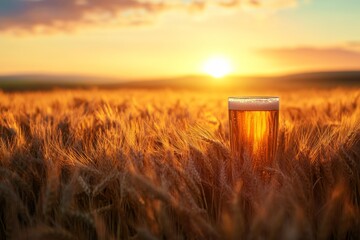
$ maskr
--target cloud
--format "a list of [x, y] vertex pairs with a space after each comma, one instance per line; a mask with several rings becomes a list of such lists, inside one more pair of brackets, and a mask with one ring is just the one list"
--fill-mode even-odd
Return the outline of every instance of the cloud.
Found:
[[360, 41], [351, 41], [347, 43], [347, 46], [351, 48], [360, 49]]
[[162, 10], [165, 6], [161, 3], [141, 2], [133, 0], [36, 0], [5, 0], [0, 6], [3, 9], [0, 13], [0, 30], [24, 30], [35, 31], [38, 29], [69, 29], [78, 24], [92, 24], [99, 23], [103, 21], [110, 21], [113, 19], [118, 19], [124, 24], [137, 24], [147, 18], [137, 17], [145, 13], [154, 14]]
[[283, 67], [285, 69], [305, 69], [322, 70], [333, 69], [331, 70], [340, 69], [360, 69], [360, 51], [343, 48], [340, 47], [328, 48], [301, 47], [299, 48], [290, 48], [268, 49], [264, 49], [259, 51], [260, 55], [270, 60], [274, 65]]
[[204, 10], [210, 5], [214, 5], [224, 8], [235, 8], [241, 6], [260, 9], [261, 8], [281, 8], [295, 5], [299, 0], [196, 0], [0, 0], [0, 31], [16, 31], [39, 32], [75, 29], [81, 25], [113, 24], [122, 26], [133, 25], [137, 25], [151, 22], [158, 14], [172, 9], [199, 10]]

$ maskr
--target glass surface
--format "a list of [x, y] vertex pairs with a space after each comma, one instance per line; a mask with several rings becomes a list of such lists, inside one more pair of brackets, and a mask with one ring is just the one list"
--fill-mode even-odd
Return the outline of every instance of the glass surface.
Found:
[[229, 108], [230, 138], [231, 151], [237, 161], [238, 160], [236, 165], [241, 165], [247, 162], [256, 170], [262, 170], [273, 165], [276, 151], [278, 130], [279, 114], [279, 97], [229, 97]]

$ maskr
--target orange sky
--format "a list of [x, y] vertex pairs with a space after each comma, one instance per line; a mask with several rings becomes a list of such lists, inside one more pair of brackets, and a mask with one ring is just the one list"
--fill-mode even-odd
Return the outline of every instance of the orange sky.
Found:
[[203, 65], [210, 57], [221, 56], [232, 62], [233, 74], [277, 74], [291, 72], [334, 70], [360, 70], [360, 31], [357, 29], [360, 23], [360, 3], [356, 0], [341, 1], [337, 0], [321, 0], [303, 1], [289, 0], [245, 1], [241, 4], [236, 1], [204, 1], [200, 4], [195, 4], [191, 1], [170, 0], [171, 4], [158, 4], [162, 1], [144, 0], [140, 1], [128, 0], [119, 3], [114, 0], [104, 0], [78, 1], [78, 5], [72, 5], [70, 0], [63, 0], [63, 5], [55, 5], [56, 1], [42, 0], [17, 6], [7, 0], [0, 4], [0, 74], [38, 73], [45, 74], [73, 74], [107, 76], [130, 78], [150, 78], [197, 74], [204, 74]]

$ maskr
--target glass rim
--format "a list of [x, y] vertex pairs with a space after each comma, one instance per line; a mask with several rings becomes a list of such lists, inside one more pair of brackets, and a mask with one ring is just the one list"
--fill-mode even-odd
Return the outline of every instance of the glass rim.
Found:
[[280, 100], [280, 97], [278, 96], [241, 96], [237, 97], [228, 97], [228, 100], [232, 100], [230, 99], [237, 100], [252, 100], [250, 99], [257, 100], [268, 100], [272, 99], [277, 100], [275, 99]]
[[246, 111], [274, 111], [279, 110], [279, 107], [280, 97], [274, 96], [244, 96], [242, 97], [229, 97], [228, 100], [228, 106], [229, 110]]

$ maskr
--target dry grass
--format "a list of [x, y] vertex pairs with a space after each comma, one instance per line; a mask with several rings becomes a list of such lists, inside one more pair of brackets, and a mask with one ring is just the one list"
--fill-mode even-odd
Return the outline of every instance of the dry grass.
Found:
[[360, 232], [360, 89], [315, 90], [306, 91], [280, 92], [282, 104], [280, 120], [279, 146], [276, 167], [268, 170], [273, 172], [272, 182], [264, 184], [246, 165], [231, 169], [228, 164], [233, 160], [229, 151], [227, 103], [227, 96], [234, 93], [203, 93], [163, 90], [146, 91], [142, 90], [117, 90], [59, 91], [42, 93], [0, 94], [0, 239], [330, 239], [359, 239]]

